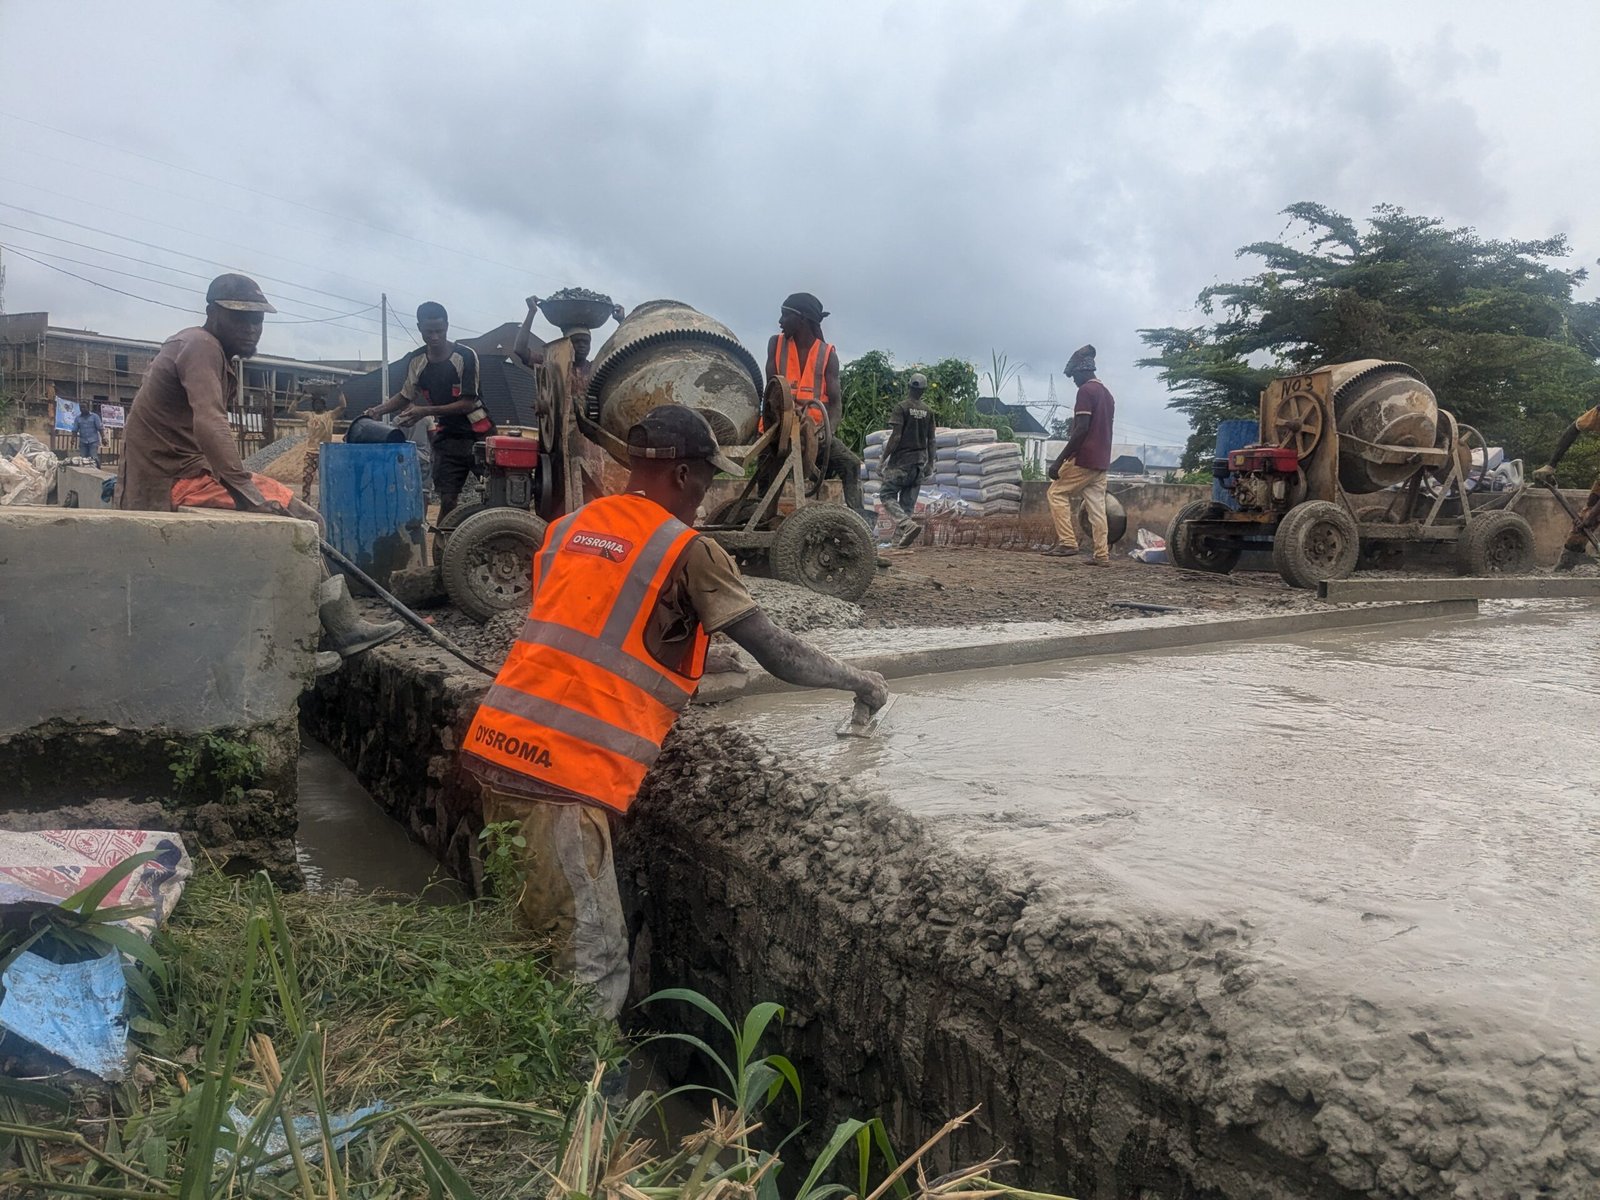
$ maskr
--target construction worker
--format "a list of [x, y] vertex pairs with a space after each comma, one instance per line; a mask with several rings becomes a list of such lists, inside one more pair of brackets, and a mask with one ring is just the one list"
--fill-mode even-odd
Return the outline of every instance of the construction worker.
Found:
[[724, 632], [774, 675], [796, 685], [847, 690], [875, 711], [889, 696], [882, 676], [850, 667], [776, 627], [749, 594], [728, 552], [690, 527], [717, 471], [740, 472], [722, 456], [707, 421], [689, 408], [671, 405], [654, 408], [627, 432], [630, 472], [624, 492], [593, 501], [551, 525], [534, 563], [531, 607], [525, 627], [480, 706], [462, 744], [463, 766], [482, 782], [484, 822], [516, 821], [527, 844], [522, 912], [556, 947], [558, 966], [595, 988], [595, 1011], [612, 1019], [620, 1013], [629, 984], [627, 941], [612, 862], [610, 822], [626, 814], [665, 738], [698, 686], [711, 633]]
[[1073, 425], [1065, 446], [1049, 467], [1047, 497], [1058, 541], [1044, 554], [1072, 558], [1078, 554], [1076, 519], [1079, 504], [1086, 506], [1093, 543], [1093, 565], [1109, 566], [1108, 528], [1105, 505], [1107, 472], [1110, 464], [1115, 404], [1112, 394], [1095, 376], [1095, 348], [1088, 344], [1074, 352], [1063, 369], [1077, 385]]
[[[1583, 560], [1590, 545], [1589, 535], [1600, 527], [1600, 474], [1592, 484], [1584, 507], [1574, 523], [1555, 568], [1558, 572], [1570, 570]], [[1558, 464], [1581, 434], [1588, 433], [1600, 433], [1600, 404], [1578, 416], [1561, 435], [1547, 464], [1536, 469], [1532, 476], [1535, 482], [1544, 486], [1554, 486]]]
[[[780, 307], [780, 333], [769, 339], [766, 369], [767, 382], [778, 376], [789, 381], [796, 407], [829, 434], [825, 478], [839, 479], [846, 505], [871, 524], [864, 507], [860, 477], [861, 459], [834, 434], [843, 418], [839, 360], [835, 348], [824, 341], [820, 322], [829, 315], [814, 295], [801, 292], [789, 295]], [[814, 403], [823, 407], [823, 413], [810, 406]]]
[[[120, 509], [170, 512], [182, 507], [215, 508], [293, 517], [322, 524], [319, 514], [295, 497], [287, 485], [244, 469], [228, 416], [227, 403], [237, 384], [235, 361], [255, 355], [267, 313], [275, 311], [255, 281], [240, 274], [225, 274], [214, 279], [207, 290], [205, 325], [182, 330], [168, 339], [150, 365], [127, 414], [117, 490]], [[328, 650], [316, 657], [318, 674], [336, 668], [340, 660], [394, 637], [404, 628], [400, 622], [367, 622], [353, 603], [343, 576], [336, 575], [323, 581], [319, 607]]]
[[103, 427], [102, 418], [91, 405], [85, 405], [74, 422], [74, 429], [79, 441], [80, 456], [91, 459], [98, 469]]
[[449, 340], [447, 311], [440, 303], [429, 301], [417, 307], [417, 330], [424, 343], [408, 356], [401, 390], [381, 404], [367, 409], [365, 415], [374, 419], [399, 410], [398, 424], [408, 427], [429, 418], [433, 423], [430, 445], [433, 482], [439, 497], [439, 521], [455, 508], [467, 478], [478, 471], [474, 447], [496, 429], [481, 401], [479, 358], [473, 347]]
[[[531, 369], [560, 357], [566, 360], [569, 383], [569, 395], [580, 396], [586, 392], [593, 365], [588, 356], [592, 347], [592, 331], [582, 325], [561, 328], [562, 339], [570, 344], [570, 352], [558, 355], [555, 343], [537, 349], [532, 346], [531, 325], [538, 311], [539, 297], [530, 295], [526, 300], [527, 312], [513, 344], [513, 354]], [[625, 317], [625, 311], [620, 304], [614, 304], [611, 315], [620, 324]]]
[[890, 417], [889, 434], [882, 451], [882, 483], [880, 499], [885, 511], [896, 524], [895, 545], [902, 548], [911, 546], [921, 534], [913, 515], [921, 483], [931, 471], [935, 445], [935, 428], [933, 414], [924, 401], [928, 383], [925, 375], [919, 372], [911, 375], [906, 396], [897, 405]]

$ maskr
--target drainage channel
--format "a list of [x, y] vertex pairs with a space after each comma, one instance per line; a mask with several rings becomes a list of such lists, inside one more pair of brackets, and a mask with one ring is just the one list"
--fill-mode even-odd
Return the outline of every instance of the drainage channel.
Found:
[[[1600, 635], [1593, 607], [1495, 602], [1480, 617], [1370, 629], [1298, 629], [1288, 636], [1123, 654], [903, 680], [887, 738], [839, 744], [840, 698], [802, 693], [752, 697], [688, 716], [651, 775], [618, 844], [619, 873], [635, 930], [640, 987], [695, 986], [732, 1012], [769, 998], [789, 1007], [784, 1044], [807, 1080], [807, 1120], [826, 1132], [841, 1115], [882, 1114], [899, 1144], [915, 1144], [953, 1113], [982, 1102], [978, 1126], [948, 1143], [957, 1160], [1005, 1145], [1022, 1183], [1088, 1198], [1451, 1196], [1462, 1181], [1484, 1193], [1591, 1194], [1600, 1183], [1593, 1104], [1597, 1062], [1594, 847], [1591, 734], [1600, 710], [1592, 647]], [[448, 860], [474, 832], [439, 770], [481, 685], [419, 653], [381, 648], [319, 691], [308, 725], [363, 768]]]

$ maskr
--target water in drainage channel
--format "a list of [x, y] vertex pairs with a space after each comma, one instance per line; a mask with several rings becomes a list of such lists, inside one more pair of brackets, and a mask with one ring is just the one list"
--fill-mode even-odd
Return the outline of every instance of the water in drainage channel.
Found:
[[305, 737], [298, 766], [299, 792], [297, 854], [309, 891], [328, 891], [343, 887], [413, 896], [426, 903], [451, 903], [464, 898], [460, 885], [446, 876], [431, 855], [410, 837], [373, 799], [347, 767], [324, 744]]

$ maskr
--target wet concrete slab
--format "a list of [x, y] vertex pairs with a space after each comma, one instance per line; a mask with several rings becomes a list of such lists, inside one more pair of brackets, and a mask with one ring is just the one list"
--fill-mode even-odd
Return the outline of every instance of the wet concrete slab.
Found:
[[904, 680], [886, 732], [877, 739], [838, 739], [832, 731], [846, 709], [838, 697], [816, 694], [741, 700], [727, 715], [827, 773], [871, 784], [975, 850], [1031, 868], [1077, 894], [1108, 897], [1155, 913], [1180, 911], [1251, 922], [1260, 952], [1284, 967], [1412, 1001], [1455, 1004], [1555, 1035], [1596, 1039], [1600, 1029], [1600, 791], [1595, 787], [1600, 723], [1600, 608], [1491, 614], [1465, 626], [1342, 631], [1214, 647]]
[[[1593, 1098], [1600, 1094], [1600, 801], [1594, 731], [1600, 727], [1600, 609], [1591, 604], [1494, 602], [1475, 620], [1310, 633], [1260, 641], [907, 679], [885, 735], [870, 741], [834, 737], [846, 704], [827, 694], [752, 697], [723, 708], [722, 716], [823, 775], [882, 792], [953, 847], [1047, 890], [1062, 909], [1114, 913], [1142, 938], [1192, 939], [1196, 928], [1228, 933], [1234, 978], [1204, 1002], [1208, 1023], [1225, 1033], [1226, 1052], [1163, 1069], [1220, 1104], [1269, 1061], [1277, 1079], [1304, 1078], [1312, 1133], [1347, 1185], [1372, 1179], [1374, 1195], [1489, 1195], [1479, 1187], [1517, 1179], [1600, 1180]], [[1403, 1147], [1408, 1177], [1384, 1178], [1386, 1146]]]

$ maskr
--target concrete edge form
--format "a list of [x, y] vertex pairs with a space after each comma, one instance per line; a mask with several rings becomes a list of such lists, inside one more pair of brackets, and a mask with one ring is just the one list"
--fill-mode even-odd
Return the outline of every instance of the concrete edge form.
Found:
[[[1313, 631], [1413, 621], [1467, 617], [1477, 614], [1477, 599], [1461, 598], [1345, 609], [1331, 608], [1307, 612], [1212, 620], [1158, 623], [1126, 622], [1106, 631], [1077, 632], [1022, 639], [924, 646], [873, 653], [840, 655], [853, 666], [876, 671], [891, 679], [948, 672], [1028, 664], [1083, 657], [1189, 647], [1220, 642], [1277, 637]], [[760, 670], [741, 677], [707, 676], [695, 698], [697, 703], [712, 703], [744, 695], [757, 695], [790, 690], [794, 687]]]
[[1319, 585], [1319, 598], [1330, 603], [1413, 602], [1473, 599], [1600, 599], [1600, 577], [1564, 577], [1547, 575], [1401, 579], [1349, 579], [1325, 581]]

